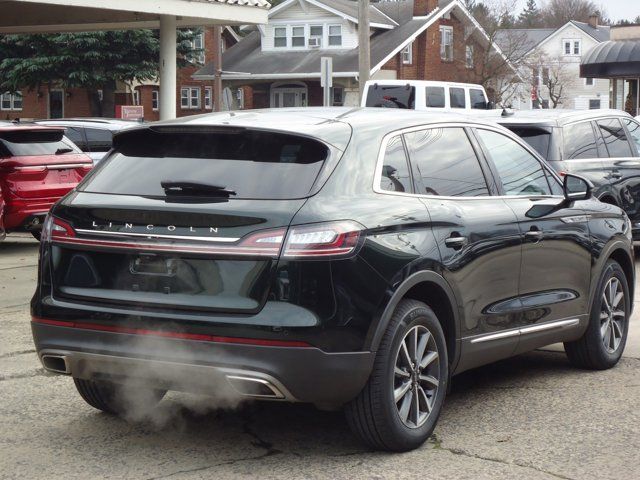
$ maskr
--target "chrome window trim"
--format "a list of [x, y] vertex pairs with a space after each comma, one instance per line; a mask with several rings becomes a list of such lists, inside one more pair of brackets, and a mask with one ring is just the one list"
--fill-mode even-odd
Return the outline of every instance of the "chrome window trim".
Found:
[[[553, 169], [547, 168], [537, 153], [533, 153], [526, 143], [514, 134], [504, 127], [499, 127], [477, 123], [451, 122], [446, 122], [405, 128], [396, 130], [385, 135], [382, 140], [378, 155], [373, 183], [373, 191], [378, 194], [403, 197], [407, 197], [448, 200], [476, 200], [499, 199], [564, 199], [563, 195], [534, 195], [530, 196], [518, 195], [499, 195], [477, 196], [446, 196], [400, 192], [389, 191], [381, 189], [380, 185], [382, 177], [382, 170], [387, 146], [392, 137], [423, 130], [442, 128], [477, 128], [491, 131], [502, 134], [513, 140], [534, 156], [541, 163], [541, 167], [547, 172], [556, 178], [562, 186], [562, 182]], [[409, 157], [407, 158], [411, 167], [412, 165]]]

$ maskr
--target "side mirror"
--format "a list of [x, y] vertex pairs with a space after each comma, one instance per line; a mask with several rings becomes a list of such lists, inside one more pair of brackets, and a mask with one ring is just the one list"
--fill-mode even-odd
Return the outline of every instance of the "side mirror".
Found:
[[594, 185], [588, 180], [582, 177], [571, 174], [565, 174], [564, 179], [564, 194], [566, 201], [571, 201], [586, 200], [591, 198]]

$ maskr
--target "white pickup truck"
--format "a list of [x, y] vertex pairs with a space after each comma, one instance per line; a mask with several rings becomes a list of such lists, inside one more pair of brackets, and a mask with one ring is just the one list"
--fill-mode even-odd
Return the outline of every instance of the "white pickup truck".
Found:
[[495, 108], [493, 104], [489, 101], [484, 87], [480, 85], [448, 82], [408, 80], [370, 80], [366, 84], [361, 106], [366, 107], [399, 108], [403, 109], [445, 111], [468, 110], [486, 110]]

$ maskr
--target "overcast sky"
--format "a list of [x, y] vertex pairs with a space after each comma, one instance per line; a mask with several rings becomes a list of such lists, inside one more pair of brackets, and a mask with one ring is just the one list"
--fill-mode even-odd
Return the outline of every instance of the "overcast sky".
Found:
[[[640, 15], [640, 0], [595, 0], [595, 3], [599, 5], [603, 5], [609, 16], [614, 20], [627, 19], [631, 20]], [[519, 0], [521, 10], [526, 3], [526, 0]], [[540, 0], [538, 0], [538, 5], [544, 3]]]

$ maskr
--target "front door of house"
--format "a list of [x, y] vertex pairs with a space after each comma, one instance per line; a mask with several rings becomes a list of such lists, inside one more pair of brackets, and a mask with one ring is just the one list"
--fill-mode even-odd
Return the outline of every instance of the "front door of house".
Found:
[[277, 88], [272, 90], [271, 108], [280, 108], [303, 107], [307, 106], [307, 92], [306, 88]]
[[49, 118], [53, 119], [62, 118], [64, 117], [64, 92], [61, 90], [50, 90], [49, 93]]

